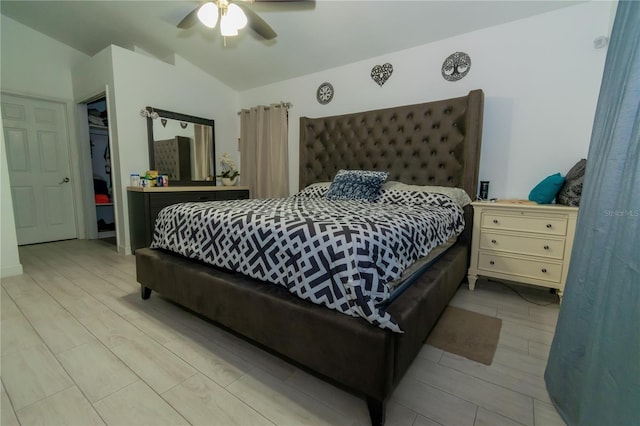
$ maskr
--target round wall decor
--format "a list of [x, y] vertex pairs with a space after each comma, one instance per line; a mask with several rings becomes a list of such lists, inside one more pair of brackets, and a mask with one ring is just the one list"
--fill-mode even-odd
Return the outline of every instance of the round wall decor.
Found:
[[324, 105], [329, 103], [332, 99], [334, 94], [334, 89], [332, 85], [327, 82], [323, 82], [318, 88], [316, 94], [317, 100], [319, 103]]
[[463, 52], [455, 52], [445, 59], [441, 70], [443, 78], [448, 81], [458, 81], [467, 75], [471, 66], [471, 61], [469, 55]]

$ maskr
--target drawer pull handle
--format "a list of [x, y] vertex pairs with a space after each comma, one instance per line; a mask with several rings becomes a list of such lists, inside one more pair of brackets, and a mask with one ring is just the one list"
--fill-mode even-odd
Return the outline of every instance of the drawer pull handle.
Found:
[[542, 268], [541, 270], [543, 273], [547, 273], [547, 269], [546, 268]]
[[545, 226], [549, 229], [552, 228], [552, 224], [548, 224]]
[[543, 250], [548, 250], [551, 248], [547, 245], [546, 244], [543, 248], [545, 249]]
[[498, 220], [497, 219], [493, 219], [493, 223], [496, 224], [498, 224]]
[[488, 263], [490, 263], [490, 265], [494, 265], [496, 263], [492, 260]]
[[492, 244], [496, 244], [498, 242], [494, 239], [492, 240], [491, 241]]

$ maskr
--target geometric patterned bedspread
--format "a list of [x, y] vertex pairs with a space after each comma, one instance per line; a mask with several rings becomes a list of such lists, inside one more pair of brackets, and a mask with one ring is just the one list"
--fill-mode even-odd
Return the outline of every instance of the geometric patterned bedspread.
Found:
[[390, 314], [375, 305], [386, 300], [390, 294], [388, 283], [401, 276], [402, 271], [435, 247], [458, 235], [464, 227], [463, 211], [453, 200], [442, 194], [407, 191], [383, 190], [377, 201], [334, 201], [313, 195], [274, 199], [236, 200], [177, 204], [164, 208], [157, 218], [151, 247], [164, 249], [261, 280], [283, 286], [298, 297], [352, 316], [362, 317], [374, 325], [397, 332], [402, 332]]

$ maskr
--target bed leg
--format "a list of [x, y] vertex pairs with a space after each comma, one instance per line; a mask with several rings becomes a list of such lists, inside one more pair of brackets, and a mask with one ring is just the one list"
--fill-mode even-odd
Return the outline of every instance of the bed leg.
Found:
[[385, 422], [385, 414], [386, 406], [385, 402], [367, 396], [367, 404], [370, 416], [372, 426], [383, 426]]
[[146, 300], [150, 298], [151, 293], [152, 289], [144, 286], [145, 285], [141, 285], [141, 298], [144, 300]]

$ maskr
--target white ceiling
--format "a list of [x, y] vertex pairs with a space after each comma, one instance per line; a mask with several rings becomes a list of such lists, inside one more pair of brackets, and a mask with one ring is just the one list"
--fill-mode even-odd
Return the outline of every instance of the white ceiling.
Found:
[[176, 53], [236, 90], [244, 90], [381, 55], [576, 4], [578, 1], [371, 1], [367, 0], [347, 1], [320, 0], [302, 7], [294, 3], [254, 4], [250, 6], [279, 34], [275, 40], [263, 41], [246, 28], [238, 37], [227, 38], [225, 47], [217, 29], [210, 30], [199, 24], [188, 30], [180, 30], [175, 26], [199, 2], [187, 1], [24, 1], [1, 0], [0, 7], [3, 14], [91, 56], [112, 44], [131, 49], [137, 47], [159, 58], [164, 58]]

